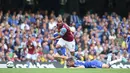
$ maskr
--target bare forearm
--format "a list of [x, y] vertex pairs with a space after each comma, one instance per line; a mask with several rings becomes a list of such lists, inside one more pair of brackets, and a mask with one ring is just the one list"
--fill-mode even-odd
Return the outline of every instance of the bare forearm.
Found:
[[86, 68], [83, 66], [79, 66], [77, 67], [69, 67], [72, 68]]
[[80, 67], [75, 67], [78, 68], [86, 68], [83, 66], [78, 66]]

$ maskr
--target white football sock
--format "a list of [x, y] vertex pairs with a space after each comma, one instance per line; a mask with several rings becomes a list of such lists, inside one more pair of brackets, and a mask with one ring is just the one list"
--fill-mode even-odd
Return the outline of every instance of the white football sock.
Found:
[[122, 60], [122, 58], [116, 60], [114, 60], [108, 63], [111, 65], [114, 64], [118, 62], [121, 62]]

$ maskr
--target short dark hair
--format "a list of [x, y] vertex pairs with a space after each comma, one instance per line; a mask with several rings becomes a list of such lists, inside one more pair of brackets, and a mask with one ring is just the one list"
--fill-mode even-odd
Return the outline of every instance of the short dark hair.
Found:
[[71, 57], [72, 58], [68, 58], [67, 61], [68, 62], [69, 61], [73, 61], [75, 60]]
[[52, 16], [48, 18], [50, 19], [50, 20], [55, 18]]

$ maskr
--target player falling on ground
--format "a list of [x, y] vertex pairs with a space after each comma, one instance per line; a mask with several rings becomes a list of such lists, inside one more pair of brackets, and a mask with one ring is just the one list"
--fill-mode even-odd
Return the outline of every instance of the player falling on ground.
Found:
[[93, 60], [88, 62], [89, 61], [83, 61], [75, 60], [72, 58], [68, 58], [67, 61], [67, 66], [70, 68], [110, 68], [112, 64], [114, 64], [121, 61], [123, 59], [120, 59], [112, 61], [108, 64], [106, 64], [102, 62], [97, 60]]
[[56, 45], [56, 49], [58, 49], [62, 47], [66, 47], [68, 50], [69, 48], [69, 50], [71, 54], [71, 56], [74, 56], [75, 48], [75, 44], [74, 35], [71, 31], [68, 25], [64, 23], [63, 24], [62, 18], [58, 17], [57, 21], [58, 23], [57, 22], [57, 27], [59, 35], [56, 37], [51, 38], [51, 40], [54, 40], [59, 39], [59, 40]]

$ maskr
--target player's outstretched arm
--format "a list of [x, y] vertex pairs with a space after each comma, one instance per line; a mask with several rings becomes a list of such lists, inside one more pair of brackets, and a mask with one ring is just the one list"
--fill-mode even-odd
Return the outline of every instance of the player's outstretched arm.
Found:
[[62, 37], [59, 35], [56, 37], [51, 37], [50, 40], [55, 40]]
[[78, 66], [80, 67], [75, 67], [78, 68], [86, 68], [83, 66]]
[[86, 68], [83, 66], [79, 66], [77, 67], [69, 67], [72, 68]]

